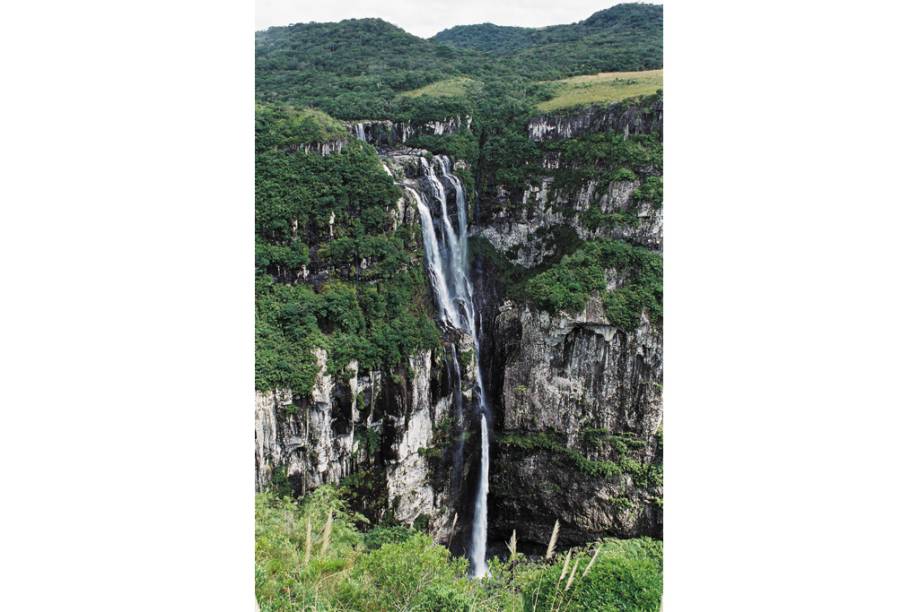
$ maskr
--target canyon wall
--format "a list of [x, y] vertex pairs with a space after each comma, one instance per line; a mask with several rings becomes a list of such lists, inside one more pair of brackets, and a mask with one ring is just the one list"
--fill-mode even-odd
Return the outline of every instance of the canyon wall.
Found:
[[[602, 239], [621, 240], [659, 253], [663, 247], [661, 206], [635, 196], [660, 171], [648, 168], [632, 176], [592, 179], [561, 190], [553, 183], [570, 161], [554, 150], [543, 150], [542, 172], [521, 188], [497, 186], [478, 195], [469, 235], [478, 243], [471, 270], [481, 327], [481, 357], [485, 389], [493, 408], [489, 510], [489, 539], [506, 541], [515, 528], [523, 546], [545, 543], [556, 519], [561, 523], [560, 543], [568, 546], [604, 536], [662, 535], [662, 331], [660, 322], [643, 312], [638, 325], [628, 330], [612, 324], [597, 293], [578, 312], [547, 313], [511, 290], [505, 276], [509, 266], [529, 275], [557, 261], [571, 243]], [[282, 484], [300, 495], [324, 483], [347, 483], [366, 498], [368, 517], [424, 526], [442, 541], [448, 540], [453, 513], [468, 514], [469, 492], [455, 485], [475, 480], [478, 447], [473, 434], [456, 454], [457, 425], [448, 348], [418, 353], [398, 369], [366, 371], [354, 361], [341, 381], [326, 374], [321, 348], [316, 355], [321, 370], [311, 397], [296, 401], [282, 389], [258, 394], [256, 405], [256, 489]], [[530, 139], [538, 144], [612, 131], [629, 138], [640, 134], [661, 139], [662, 109], [659, 98], [538, 116], [526, 127]], [[416, 175], [423, 152], [400, 146], [414, 133], [445, 134], [468, 128], [469, 119], [460, 117], [419, 127], [389, 122], [353, 122], [348, 126], [355, 138], [382, 147], [399, 147], [382, 158], [396, 183]], [[413, 204], [406, 196], [392, 210], [392, 223], [419, 226]], [[465, 402], [472, 398], [472, 365], [466, 357], [461, 364]], [[623, 272], [605, 269], [608, 290], [622, 285]], [[468, 346], [470, 338], [458, 338], [457, 346]]]
[[[604, 535], [662, 537], [662, 406], [663, 346], [661, 325], [644, 313], [635, 329], [620, 329], [608, 321], [599, 295], [593, 294], [582, 311], [551, 314], [522, 299], [513, 299], [502, 282], [502, 267], [515, 266], [529, 274], [557, 260], [572, 242], [615, 238], [659, 253], [663, 246], [661, 206], [635, 198], [637, 188], [659, 173], [650, 168], [624, 180], [589, 180], [565, 189], [553, 188], [557, 174], [570, 162], [556, 151], [543, 151], [543, 172], [520, 190], [497, 188], [480, 195], [480, 217], [472, 231], [498, 254], [480, 260], [479, 291], [493, 303], [485, 305], [486, 355], [495, 410], [490, 513], [492, 537], [506, 539], [514, 528], [522, 542], [544, 543], [558, 518], [562, 544], [579, 544]], [[663, 109], [658, 99], [634, 104], [617, 104], [537, 117], [528, 124], [529, 137], [537, 142], [614, 131], [627, 138], [642, 134], [660, 139]], [[616, 289], [624, 282], [618, 270], [606, 269], [607, 289]], [[598, 217], [611, 222], [596, 223]]]

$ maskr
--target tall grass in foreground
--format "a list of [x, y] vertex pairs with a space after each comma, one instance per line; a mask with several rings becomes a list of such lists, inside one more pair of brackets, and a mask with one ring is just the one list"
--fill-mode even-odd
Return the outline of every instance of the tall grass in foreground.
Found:
[[333, 521], [333, 510], [330, 508], [328, 512], [327, 520], [323, 530], [322, 541], [320, 552], [320, 557], [325, 557], [329, 549], [331, 541], [331, 533]]
[[547, 546], [547, 550], [545, 556], [545, 560], [550, 560], [554, 554], [558, 536], [560, 525], [558, 520], [556, 520]]
[[[661, 542], [649, 539], [605, 540], [584, 549], [567, 549], [562, 556], [556, 553], [560, 527], [557, 522], [548, 538], [552, 545], [552, 558], [528, 559], [519, 553], [516, 529], [511, 534], [507, 546], [511, 556], [506, 562], [496, 558], [489, 559], [490, 575], [482, 579], [468, 579], [466, 559], [452, 557], [446, 547], [434, 543], [429, 535], [400, 525], [378, 526], [361, 533], [356, 527], [367, 519], [350, 511], [332, 487], [321, 487], [299, 503], [270, 494], [256, 495], [256, 593], [262, 612], [299, 610], [379, 612], [394, 610], [428, 611], [457, 610], [496, 612], [526, 612], [607, 610], [634, 611], [659, 609], [661, 574]], [[313, 532], [313, 525], [321, 525], [318, 534]]]

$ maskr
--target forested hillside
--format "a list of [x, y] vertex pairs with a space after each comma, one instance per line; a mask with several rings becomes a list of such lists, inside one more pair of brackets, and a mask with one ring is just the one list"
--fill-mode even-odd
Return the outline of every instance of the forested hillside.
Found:
[[505, 27], [486, 24], [450, 28], [435, 35], [433, 41], [472, 51], [482, 51], [501, 56], [515, 70], [522, 73], [527, 72], [535, 78], [555, 78], [591, 72], [648, 70], [662, 67], [662, 35], [663, 15], [662, 6], [643, 4], [621, 4], [599, 12], [578, 23], [540, 28]]
[[363, 19], [329, 23], [313, 23], [271, 28], [256, 34], [256, 97], [265, 101], [278, 101], [317, 107], [339, 118], [393, 117], [414, 115], [417, 108], [396, 98], [398, 94], [450, 76], [465, 74], [480, 75], [487, 71], [486, 63], [478, 54], [455, 49], [416, 37], [391, 24], [378, 19]]
[[256, 33], [256, 96], [261, 100], [316, 107], [342, 119], [374, 118], [421, 119], [470, 110], [466, 99], [445, 99], [420, 101], [399, 95], [435, 82], [459, 76], [509, 83], [536, 82], [595, 72], [634, 71], [662, 68], [662, 8], [656, 5], [624, 4], [602, 11], [576, 24], [537, 29], [507, 28], [486, 24], [479, 26], [461, 26], [442, 32], [429, 40], [418, 38], [391, 24], [378, 19], [347, 20], [337, 23], [308, 23], [270, 29]]

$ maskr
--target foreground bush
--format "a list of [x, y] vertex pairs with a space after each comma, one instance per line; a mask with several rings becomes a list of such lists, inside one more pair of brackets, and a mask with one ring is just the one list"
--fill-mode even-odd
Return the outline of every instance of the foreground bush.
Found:
[[355, 566], [348, 582], [341, 585], [337, 600], [344, 609], [373, 611], [406, 610], [426, 611], [453, 610], [469, 610], [472, 602], [470, 595], [477, 585], [465, 579], [468, 564], [465, 559], [452, 559], [447, 549], [433, 543], [430, 537], [424, 534], [417, 533], [407, 540], [399, 543], [383, 544], [380, 548], [362, 556]]

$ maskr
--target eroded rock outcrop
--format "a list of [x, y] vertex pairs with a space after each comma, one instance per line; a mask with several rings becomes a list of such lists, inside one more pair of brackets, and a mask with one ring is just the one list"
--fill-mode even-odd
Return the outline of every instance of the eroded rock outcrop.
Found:
[[450, 134], [469, 129], [471, 122], [471, 117], [456, 116], [424, 122], [396, 122], [389, 120], [367, 120], [347, 122], [348, 129], [355, 138], [376, 146], [384, 146], [391, 147], [406, 143], [411, 137], [423, 135], [441, 135]]
[[264, 490], [270, 486], [289, 485], [295, 494], [303, 494], [323, 484], [340, 483], [353, 474], [376, 470], [383, 475], [383, 490], [376, 492], [387, 501], [385, 508], [399, 521], [409, 525], [423, 516], [434, 525], [435, 532], [453, 517], [448, 508], [450, 492], [431, 484], [438, 479], [425, 452], [433, 443], [434, 430], [446, 415], [453, 398], [440, 380], [445, 376], [442, 352], [423, 351], [411, 357], [406, 372], [396, 374], [361, 370], [357, 362], [350, 363], [344, 380], [336, 380], [327, 372], [325, 350], [315, 349], [319, 370], [311, 397], [296, 400], [285, 390], [257, 392], [255, 415], [256, 463], [256, 490]]
[[538, 116], [530, 120], [527, 127], [530, 139], [537, 141], [577, 137], [588, 133], [612, 131], [618, 131], [627, 137], [634, 134], [658, 132], [662, 130], [663, 118], [663, 103], [661, 98], [648, 98], [637, 104], [627, 101], [604, 105], [596, 105], [565, 111], [558, 111]]
[[555, 230], [563, 229], [566, 235], [573, 233], [581, 240], [604, 239], [621, 239], [659, 251], [663, 245], [663, 210], [652, 203], [638, 200], [633, 196], [640, 183], [633, 180], [601, 182], [592, 180], [582, 184], [576, 191], [566, 191], [553, 188], [553, 177], [544, 177], [539, 182], [529, 185], [517, 199], [506, 191], [500, 191], [488, 208], [486, 221], [472, 229], [472, 235], [484, 237], [498, 250], [506, 254], [513, 263], [527, 267], [538, 265], [546, 258], [555, 254], [559, 237]]
[[315, 154], [325, 156], [340, 152], [346, 147], [348, 143], [347, 139], [335, 139], [327, 141], [302, 143], [291, 145], [287, 147], [288, 152], [298, 152], [306, 154]]
[[[609, 322], [600, 293], [591, 295], [583, 311], [549, 314], [516, 294], [518, 302], [508, 296], [502, 266], [515, 265], [523, 279], [571, 252], [583, 241], [616, 239], [654, 251], [661, 251], [663, 215], [658, 190], [650, 198], [646, 183], [660, 189], [659, 168], [650, 166], [622, 172], [617, 165], [594, 165], [587, 172], [565, 156], [563, 145], [541, 147], [543, 173], [520, 189], [497, 187], [482, 195], [479, 220], [471, 232], [499, 253], [499, 259], [482, 258], [477, 293], [492, 303], [483, 305], [489, 387], [495, 407], [494, 443], [489, 511], [491, 538], [506, 539], [515, 528], [522, 545], [546, 542], [556, 519], [561, 522], [560, 541], [563, 545], [580, 544], [604, 536], [662, 536], [662, 328], [644, 311], [634, 329], [623, 329]], [[616, 131], [628, 138], [640, 133], [660, 138], [662, 119], [660, 99], [650, 98], [639, 102], [587, 108], [537, 117], [528, 124], [529, 137], [536, 141], [581, 137], [594, 133]], [[607, 291], [620, 288], [626, 280], [623, 271], [606, 269]]]
[[516, 529], [523, 540], [544, 541], [556, 518], [562, 522], [561, 542], [573, 544], [610, 534], [624, 536], [661, 535], [660, 482], [662, 345], [661, 332], [645, 316], [636, 330], [627, 332], [608, 323], [599, 300], [592, 297], [583, 313], [553, 315], [509, 302], [502, 307], [496, 321], [497, 340], [508, 348], [500, 397], [503, 408], [492, 482], [494, 529], [499, 533]]

